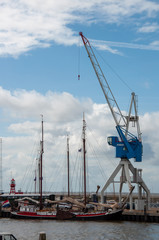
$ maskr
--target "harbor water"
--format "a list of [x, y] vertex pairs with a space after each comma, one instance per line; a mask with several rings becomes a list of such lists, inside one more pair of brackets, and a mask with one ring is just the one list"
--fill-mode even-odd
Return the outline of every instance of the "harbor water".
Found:
[[159, 240], [159, 223], [151, 223], [129, 222], [124, 221], [116, 222], [94, 222], [64, 221], [40, 220], [17, 220], [6, 218], [0, 218], [0, 231], [6, 232], [10, 232], [15, 235], [18, 240], [38, 240], [39, 232], [46, 232], [46, 240]]

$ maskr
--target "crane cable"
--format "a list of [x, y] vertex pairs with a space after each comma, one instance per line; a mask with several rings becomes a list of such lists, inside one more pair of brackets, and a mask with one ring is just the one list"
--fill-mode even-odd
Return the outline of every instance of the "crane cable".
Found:
[[[93, 49], [99, 57], [103, 60], [104, 64], [108, 66], [114, 74], [114, 76], [115, 74], [117, 78], [131, 91], [129, 92], [135, 92], [133, 90], [122, 78], [114, 69], [104, 58], [102, 55], [102, 54], [99, 53], [95, 47], [91, 45]], [[127, 111], [128, 113], [129, 105], [129, 104], [127, 106]], [[89, 40], [92, 42], [93, 44], [93, 40]], [[129, 100], [129, 103], [130, 103], [131, 100]]]
[[[96, 49], [96, 48], [92, 46], [94, 45], [91, 45], [93, 49], [99, 56], [103, 61], [112, 71], [119, 79], [131, 92], [134, 92], [132, 89], [121, 77], [113, 68], [103, 57]], [[93, 40], [91, 40], [89, 41], [93, 43]]]
[[78, 46], [79, 44], [78, 49], [78, 80], [80, 80], [80, 60], [81, 50], [80, 39], [79, 37], [79, 41]]

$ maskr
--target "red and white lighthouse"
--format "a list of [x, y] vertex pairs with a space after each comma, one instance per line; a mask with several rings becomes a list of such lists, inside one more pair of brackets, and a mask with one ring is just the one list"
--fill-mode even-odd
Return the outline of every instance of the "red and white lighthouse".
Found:
[[10, 186], [10, 194], [15, 194], [15, 189], [16, 183], [15, 185], [15, 180], [12, 178]]

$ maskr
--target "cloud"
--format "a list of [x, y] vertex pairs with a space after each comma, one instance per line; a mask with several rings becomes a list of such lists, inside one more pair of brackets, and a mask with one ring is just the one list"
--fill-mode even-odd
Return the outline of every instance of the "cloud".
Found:
[[113, 44], [112, 42], [108, 42], [97, 40], [92, 40], [90, 41], [93, 46], [100, 50], [105, 51], [111, 52], [112, 54], [123, 55], [123, 54], [116, 49], [111, 48], [109, 45]]
[[151, 23], [153, 24], [147, 23], [145, 25], [138, 29], [138, 32], [145, 33], [150, 33], [155, 32], [159, 30], [159, 25], [156, 23]]
[[[82, 124], [83, 112], [85, 112], [86, 126], [86, 135], [88, 170], [89, 175], [88, 179], [89, 191], [95, 191], [98, 184], [102, 187], [119, 162], [119, 159], [115, 159], [115, 148], [107, 145], [107, 136], [117, 135], [115, 124], [111, 115], [107, 104], [98, 104], [89, 99], [78, 99], [68, 93], [57, 93], [49, 92], [43, 95], [35, 91], [28, 91], [20, 90], [11, 92], [1, 88], [0, 91], [0, 106], [4, 111], [1, 112], [1, 119], [5, 116], [6, 122], [1, 121], [1, 128], [4, 128], [3, 124], [8, 127], [8, 132], [2, 137], [3, 155], [3, 189], [9, 192], [9, 182], [11, 177], [15, 177], [17, 190], [20, 188], [24, 191], [34, 191], [34, 181], [35, 169], [37, 165], [37, 157], [39, 153], [41, 134], [41, 119], [40, 114], [43, 114], [44, 118], [44, 189], [54, 191], [67, 191], [66, 156], [66, 139], [69, 134], [70, 142], [71, 179], [72, 185], [72, 190], [79, 190], [77, 188], [81, 179], [80, 164], [82, 164], [82, 154], [77, 150], [82, 147]], [[144, 180], [148, 185], [151, 170], [158, 169], [158, 153], [159, 136], [155, 133], [159, 126], [158, 120], [159, 116], [158, 112], [153, 113], [147, 113], [140, 117], [141, 129], [143, 133], [144, 154], [142, 163], [133, 163], [134, 167], [143, 168]], [[154, 191], [157, 191], [156, 186], [156, 179], [158, 179], [158, 170], [153, 172], [153, 179], [150, 181]]]
[[[25, 119], [27, 117], [31, 117], [36, 118], [40, 116], [40, 114], [47, 116], [53, 120], [60, 121], [67, 121], [70, 119], [72, 119], [81, 112], [86, 111], [90, 112], [89, 111], [91, 103], [91, 99], [87, 99], [86, 104], [82, 105], [78, 99], [74, 98], [71, 94], [64, 92], [60, 94], [57, 93], [47, 92], [45, 96], [33, 90], [28, 92], [25, 90], [17, 90], [12, 92], [5, 90], [1, 87], [0, 86], [0, 91], [1, 99], [0, 106], [2, 110], [7, 116], [8, 114], [12, 117], [18, 119], [16, 118], [21, 118]], [[71, 114], [70, 112], [71, 109]]]
[[[138, 15], [138, 21], [144, 17], [147, 19], [152, 18], [159, 12], [159, 4], [155, 2], [144, 0], [126, 1], [128, 0], [115, 0], [111, 1], [107, 0], [95, 0], [91, 1], [81, 0], [64, 0], [60, 1], [52, 0], [54, 1], [46, 0], [45, 2], [41, 0], [28, 1], [24, 0], [18, 0], [14, 1], [9, 0], [5, 1], [1, 1], [0, 8], [1, 15], [0, 16], [0, 56], [11, 56], [16, 57], [29, 51], [36, 48], [45, 48], [55, 43], [70, 46], [68, 45], [78, 44], [78, 33], [72, 29], [75, 24], [86, 25], [91, 25], [92, 23], [96, 23], [102, 22], [106, 24], [125, 24], [125, 22], [134, 24], [134, 18]], [[115, 53], [118, 50], [107, 49]], [[144, 28], [140, 28], [140, 31], [144, 31]]]
[[124, 48], [134, 49], [145, 50], [150, 50], [159, 51], [159, 41], [156, 41], [151, 43], [147, 45], [141, 44], [128, 43], [120, 42], [105, 41], [99, 40], [94, 40], [92, 39], [91, 41], [93, 45], [95, 45], [98, 49], [102, 50], [106, 50], [114, 54], [117, 54], [122, 55], [122, 53], [121, 53], [117, 50], [110, 48], [111, 45], [111, 47]]
[[[146, 147], [144, 148], [145, 150], [144, 158], [148, 161], [151, 161], [152, 165], [154, 165], [158, 166], [158, 145], [159, 137], [157, 133], [156, 135], [156, 131], [159, 127], [159, 124], [157, 119], [159, 116], [159, 112], [155, 112], [150, 114], [149, 113], [143, 114], [145, 115], [141, 117], [142, 128], [143, 134], [143, 139], [145, 143]], [[154, 154], [149, 154], [152, 153]]]
[[153, 46], [159, 46], [159, 41], [155, 41], [150, 44]]

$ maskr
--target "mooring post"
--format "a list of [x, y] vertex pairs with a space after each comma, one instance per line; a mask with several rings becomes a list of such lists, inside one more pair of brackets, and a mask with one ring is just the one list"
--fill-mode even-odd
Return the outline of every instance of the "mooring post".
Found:
[[46, 233], [44, 232], [40, 232], [39, 235], [39, 240], [46, 240]]
[[147, 217], [148, 219], [147, 215], [147, 212], [146, 205], [144, 205], [144, 221], [147, 222]]

